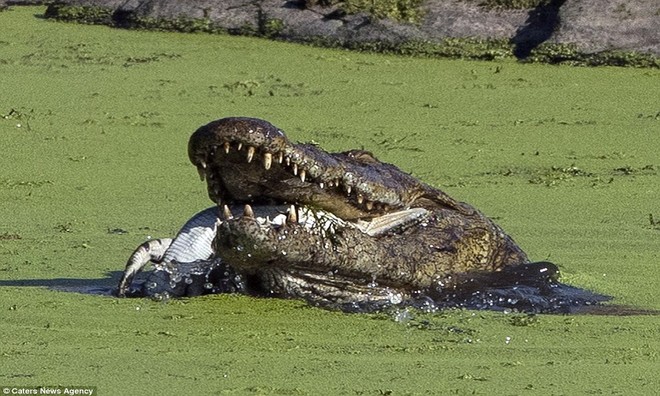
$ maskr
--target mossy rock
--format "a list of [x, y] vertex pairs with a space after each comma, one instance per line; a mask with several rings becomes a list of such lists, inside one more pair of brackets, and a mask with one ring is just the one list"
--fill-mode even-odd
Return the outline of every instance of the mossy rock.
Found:
[[[312, 0], [289, 2], [285, 8], [281, 1], [271, 0], [248, 2], [241, 0], [194, 0], [183, 2], [168, 0], [142, 0], [131, 2], [119, 0], [62, 0], [48, 6], [46, 17], [66, 21], [130, 28], [247, 35], [365, 51], [429, 57], [442, 57], [489, 60], [515, 57], [527, 62], [540, 62], [595, 66], [601, 65], [645, 67], [659, 68], [660, 47], [644, 32], [660, 24], [660, 8], [652, 5], [654, 0], [636, 0], [618, 8], [610, 5], [600, 11], [597, 0], [584, 0], [579, 7], [563, 0], [465, 0], [461, 1], [427, 0]], [[612, 28], [624, 35], [619, 46], [613, 44], [617, 35], [602, 31], [597, 19], [610, 20], [613, 16], [626, 19], [624, 26]], [[652, 8], [657, 14], [654, 19], [642, 12]], [[632, 20], [642, 23], [641, 30]], [[582, 12], [583, 5], [590, 13]]]

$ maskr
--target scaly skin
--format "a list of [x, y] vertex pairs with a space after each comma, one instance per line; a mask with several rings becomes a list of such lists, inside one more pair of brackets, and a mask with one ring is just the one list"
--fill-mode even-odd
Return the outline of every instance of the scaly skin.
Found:
[[[210, 198], [219, 205], [240, 203], [257, 205], [290, 204], [330, 213], [341, 220], [330, 233], [319, 226], [305, 226], [294, 221], [280, 227], [261, 223], [247, 212], [243, 217], [227, 218], [219, 225], [214, 247], [215, 255], [249, 278], [253, 287], [271, 295], [302, 298], [319, 303], [347, 303], [391, 299], [393, 293], [404, 298], [419, 292], [442, 296], [464, 286], [471, 274], [490, 273], [528, 262], [526, 255], [496, 224], [471, 206], [456, 201], [442, 192], [406, 174], [393, 165], [380, 162], [371, 153], [356, 150], [340, 153], [328, 153], [314, 145], [291, 143], [281, 130], [266, 121], [248, 118], [224, 118], [199, 128], [189, 140], [189, 157], [207, 183]], [[406, 225], [375, 236], [368, 235], [354, 225], [361, 221], [370, 221], [392, 213], [411, 208], [423, 208], [429, 212], [424, 218], [412, 220]]]

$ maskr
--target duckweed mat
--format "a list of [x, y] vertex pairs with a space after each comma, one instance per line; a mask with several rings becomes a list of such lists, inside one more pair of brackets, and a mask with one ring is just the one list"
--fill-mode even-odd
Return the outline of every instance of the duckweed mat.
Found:
[[44, 7], [12, 8], [0, 15], [0, 233], [0, 387], [94, 386], [98, 394], [399, 395], [453, 394], [562, 395], [591, 394], [651, 394], [658, 389], [660, 319], [656, 316], [589, 316], [531, 315], [455, 310], [427, 313], [406, 310], [377, 314], [347, 314], [310, 307], [301, 302], [225, 295], [166, 301], [118, 299], [102, 294], [115, 285], [128, 255], [148, 237], [172, 236], [189, 216], [211, 204], [186, 153], [187, 138], [199, 126], [219, 117], [242, 115], [268, 119], [298, 141], [315, 141], [331, 151], [362, 147], [495, 218], [535, 260], [550, 260], [561, 266], [564, 282], [614, 296], [617, 304], [660, 310], [657, 290], [660, 277], [660, 156], [660, 71], [652, 69], [592, 68], [420, 59], [329, 50], [242, 37], [115, 30], [107, 27], [64, 24], [43, 20]]

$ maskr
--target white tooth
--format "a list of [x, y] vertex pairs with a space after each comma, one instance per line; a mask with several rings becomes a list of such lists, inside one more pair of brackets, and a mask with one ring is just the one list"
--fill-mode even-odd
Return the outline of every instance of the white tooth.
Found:
[[303, 169], [302, 169], [299, 176], [301, 181], [304, 182], [305, 182], [306, 175], [306, 171]]
[[237, 147], [237, 151], [238, 150], [240, 151], [242, 148], [243, 144], [240, 142], [239, 142]]
[[319, 186], [322, 190], [325, 186], [323, 182], [320, 182], [319, 185]]
[[367, 200], [366, 205], [367, 210], [372, 210], [374, 205], [372, 201], [368, 201]]
[[247, 152], [247, 161], [249, 164], [252, 160], [255, 152], [255, 148], [251, 146], [249, 146]]
[[351, 195], [350, 194], [352, 190], [352, 187], [349, 185], [346, 186], [347, 195]]
[[297, 223], [298, 219], [297, 218], [296, 209], [294, 205], [291, 205], [288, 212], [287, 221], [291, 222], [292, 223]]
[[281, 164], [283, 161], [283, 152], [279, 152], [278, 162]]
[[228, 154], [230, 150], [230, 144], [229, 142], [225, 142], [223, 145], [225, 153]]
[[286, 165], [289, 166], [290, 166], [290, 157], [286, 157], [285, 160]]
[[232, 219], [233, 217], [233, 215], [230, 210], [228, 206], [226, 205], [224, 205], [223, 208], [223, 215], [226, 220]]
[[201, 181], [204, 181], [205, 179], [205, 167], [201, 166], [197, 167], [197, 170]]
[[328, 184], [329, 187], [333, 187], [334, 185], [333, 181], [329, 181]]
[[293, 173], [294, 175], [298, 175], [298, 168], [297, 164], [294, 163], [293, 166]]
[[270, 169], [272, 162], [272, 154], [270, 153], [265, 153], [263, 158], [264, 164], [264, 166], [266, 170]]
[[364, 199], [364, 197], [360, 194], [358, 194], [357, 199], [358, 203], [361, 204], [363, 203]]
[[246, 204], [244, 208], [244, 216], [247, 217], [254, 218], [254, 214], [253, 210], [249, 204]]

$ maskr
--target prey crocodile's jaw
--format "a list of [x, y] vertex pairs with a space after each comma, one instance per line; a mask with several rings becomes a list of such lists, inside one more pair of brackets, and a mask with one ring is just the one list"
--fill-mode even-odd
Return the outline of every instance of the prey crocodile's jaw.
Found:
[[[318, 208], [332, 213], [345, 220], [370, 218], [412, 207], [419, 207], [418, 202], [431, 202], [425, 195], [430, 191], [429, 187], [391, 165], [380, 162], [368, 152], [357, 150], [340, 153], [328, 153], [312, 144], [295, 144], [290, 142], [282, 131], [266, 121], [250, 118], [225, 118], [210, 123], [198, 129], [189, 140], [189, 157], [200, 173], [201, 177], [207, 180], [210, 198], [217, 203], [293, 204]], [[439, 204], [451, 207], [455, 202], [445, 197], [439, 197], [447, 200]]]

